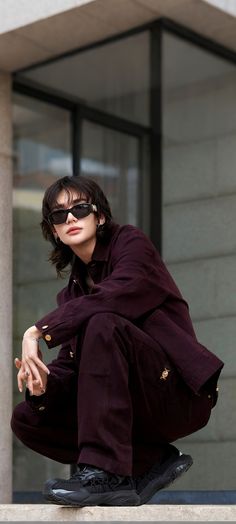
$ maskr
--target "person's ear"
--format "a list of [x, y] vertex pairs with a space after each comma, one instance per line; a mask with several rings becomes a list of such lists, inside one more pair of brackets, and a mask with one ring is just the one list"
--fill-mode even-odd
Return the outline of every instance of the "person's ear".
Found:
[[51, 231], [54, 237], [54, 238], [56, 242], [59, 237], [57, 232], [54, 226], [52, 224], [51, 226]]
[[100, 215], [98, 218], [98, 220], [97, 227], [101, 226], [105, 224], [105, 219], [104, 215]]
[[59, 236], [56, 230], [52, 225], [51, 228], [51, 232], [54, 238], [55, 244], [55, 245], [59, 245], [59, 244], [61, 241]]

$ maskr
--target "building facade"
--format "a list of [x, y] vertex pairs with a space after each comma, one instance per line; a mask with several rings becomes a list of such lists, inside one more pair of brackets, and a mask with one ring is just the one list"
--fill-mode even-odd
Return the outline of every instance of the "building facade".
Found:
[[[2, 285], [0, 316], [2, 367], [0, 418], [0, 454], [2, 466], [0, 473], [0, 501], [10, 502], [14, 490], [16, 500], [33, 500], [33, 492], [39, 492], [44, 481], [51, 476], [67, 476], [69, 468], [39, 456], [12, 439], [9, 423], [12, 407], [22, 398], [17, 391], [13, 359], [20, 355], [22, 335], [26, 329], [55, 306], [56, 292], [66, 284], [57, 278], [47, 260], [49, 248], [40, 233], [41, 202], [44, 191], [57, 177], [69, 174], [92, 176], [104, 189], [111, 203], [115, 219], [121, 223], [130, 223], [141, 227], [156, 245], [190, 306], [190, 311], [199, 340], [225, 361], [221, 382], [219, 400], [207, 427], [178, 443], [179, 447], [193, 456], [195, 465], [173, 488], [180, 490], [235, 490], [236, 390], [236, 367], [234, 355], [234, 343], [236, 336], [236, 242], [235, 238], [236, 196], [236, 2], [214, 0], [70, 0], [31, 2], [24, 0], [17, 2], [0, 0], [0, 194], [1, 240], [0, 273]], [[53, 358], [58, 348], [49, 352], [42, 344], [45, 362]]]

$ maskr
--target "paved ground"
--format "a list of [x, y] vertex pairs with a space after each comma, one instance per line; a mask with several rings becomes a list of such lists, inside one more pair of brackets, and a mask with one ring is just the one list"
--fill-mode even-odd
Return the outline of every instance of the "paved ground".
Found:
[[236, 505], [145, 505], [138, 507], [100, 507], [72, 508], [44, 504], [33, 504], [29, 505], [23, 504], [15, 504], [9, 505], [4, 503], [0, 507], [0, 522], [13, 521], [62, 521], [66, 522], [75, 521], [103, 522], [110, 523], [140, 521], [145, 522], [154, 521], [158, 522], [173, 521], [183, 522], [186, 521], [190, 522], [197, 521], [203, 522], [210, 521], [227, 521], [236, 522]]

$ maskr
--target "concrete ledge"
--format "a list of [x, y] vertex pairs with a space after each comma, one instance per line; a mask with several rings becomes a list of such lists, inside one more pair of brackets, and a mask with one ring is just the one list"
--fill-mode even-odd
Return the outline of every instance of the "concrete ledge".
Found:
[[157, 521], [176, 521], [180, 522], [185, 521], [227, 521], [236, 522], [236, 505], [163, 505], [145, 505], [138, 507], [98, 507], [70, 508], [45, 504], [35, 505], [15, 504], [9, 505], [0, 505], [0, 521], [26, 521], [61, 521], [68, 522], [73, 521], [108, 522]]

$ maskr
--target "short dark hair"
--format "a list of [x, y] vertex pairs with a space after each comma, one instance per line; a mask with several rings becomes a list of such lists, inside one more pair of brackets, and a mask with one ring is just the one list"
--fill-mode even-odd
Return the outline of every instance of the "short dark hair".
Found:
[[71, 248], [61, 242], [56, 242], [49, 219], [49, 215], [57, 203], [58, 194], [63, 190], [67, 192], [69, 203], [71, 199], [71, 191], [75, 191], [80, 196], [85, 197], [87, 202], [90, 202], [97, 205], [97, 210], [96, 214], [98, 218], [102, 215], [105, 217], [105, 223], [97, 229], [97, 238], [103, 241], [107, 237], [112, 220], [112, 216], [110, 206], [106, 197], [102, 190], [99, 186], [93, 179], [82, 176], [65, 176], [55, 181], [45, 192], [42, 204], [42, 216], [43, 216], [41, 224], [42, 232], [45, 239], [50, 241], [53, 246], [53, 250], [50, 255], [49, 260], [55, 265], [58, 276], [62, 276], [63, 271], [67, 266], [72, 264], [74, 258], [74, 254]]

